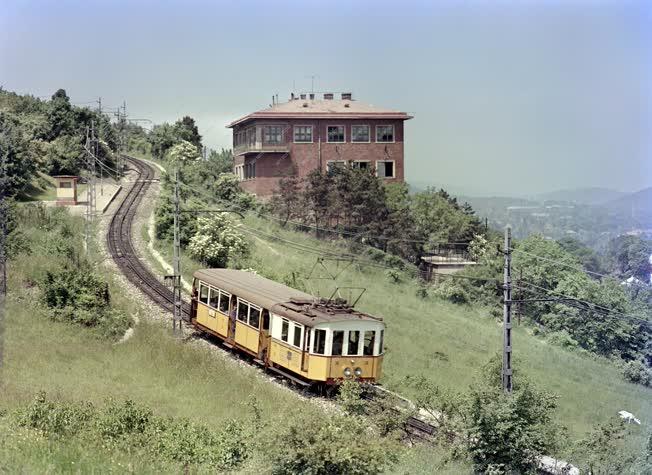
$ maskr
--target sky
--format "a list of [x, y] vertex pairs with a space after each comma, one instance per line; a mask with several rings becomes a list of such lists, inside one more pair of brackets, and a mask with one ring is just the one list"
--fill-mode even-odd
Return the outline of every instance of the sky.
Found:
[[187, 114], [195, 118], [206, 145], [215, 148], [231, 146], [227, 122], [269, 105], [273, 94], [286, 101], [291, 91], [310, 91], [312, 79], [316, 91], [352, 91], [355, 99], [409, 113], [415, 117], [406, 123], [405, 148], [406, 181], [443, 186], [454, 192], [471, 194], [522, 195], [578, 187], [606, 187], [628, 192], [652, 186], [652, 2], [602, 1], [437, 1], [246, 1], [28, 1], [4, 0], [0, 13], [0, 85], [6, 89], [45, 97], [64, 87], [74, 102], [89, 102], [101, 97], [104, 106], [115, 107], [125, 101], [130, 118], [172, 122]]

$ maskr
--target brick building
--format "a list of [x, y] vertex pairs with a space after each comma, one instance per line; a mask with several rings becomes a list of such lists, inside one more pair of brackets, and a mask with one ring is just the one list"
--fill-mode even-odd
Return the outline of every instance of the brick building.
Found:
[[350, 93], [343, 93], [336, 99], [332, 93], [325, 93], [318, 99], [315, 94], [292, 95], [288, 102], [274, 104], [270, 107], [247, 115], [227, 125], [233, 129], [234, 172], [240, 178], [243, 189], [262, 197], [271, 195], [282, 177], [292, 175], [305, 176], [314, 169], [328, 170], [335, 166], [349, 166], [374, 169], [377, 175], [390, 182], [404, 181], [404, 122], [412, 117], [405, 113], [379, 108], [354, 100]]

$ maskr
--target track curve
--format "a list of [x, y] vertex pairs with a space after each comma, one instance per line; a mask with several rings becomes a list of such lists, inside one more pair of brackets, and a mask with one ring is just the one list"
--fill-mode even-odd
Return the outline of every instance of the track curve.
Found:
[[[109, 253], [121, 271], [130, 282], [147, 295], [155, 303], [166, 310], [173, 311], [173, 292], [158, 279], [139, 258], [132, 244], [132, 232], [133, 222], [138, 208], [154, 177], [154, 170], [149, 164], [125, 155], [126, 160], [138, 174], [138, 177], [111, 219], [106, 239]], [[188, 319], [190, 312], [189, 304], [183, 302], [182, 309], [184, 320]]]

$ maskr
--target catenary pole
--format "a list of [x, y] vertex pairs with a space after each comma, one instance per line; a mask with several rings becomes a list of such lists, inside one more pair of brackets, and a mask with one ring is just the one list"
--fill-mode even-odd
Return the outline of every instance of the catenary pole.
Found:
[[503, 390], [508, 394], [512, 392], [513, 383], [512, 376], [512, 338], [511, 289], [512, 285], [511, 280], [511, 226], [505, 227], [504, 244], [504, 271], [503, 294], [504, 305], [503, 320], [503, 350], [502, 373], [502, 382]]
[[174, 171], [175, 182], [174, 195], [174, 217], [173, 270], [173, 333], [181, 335], [182, 331], [182, 316], [181, 283], [180, 258], [180, 218], [179, 195], [179, 173], [177, 164]]

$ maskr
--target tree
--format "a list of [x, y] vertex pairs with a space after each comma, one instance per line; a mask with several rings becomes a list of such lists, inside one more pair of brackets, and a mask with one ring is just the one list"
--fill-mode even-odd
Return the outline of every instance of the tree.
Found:
[[199, 217], [197, 220], [197, 232], [190, 240], [188, 247], [188, 251], [192, 257], [211, 267], [225, 267], [230, 259], [237, 256], [244, 256], [248, 254], [249, 249], [249, 245], [245, 238], [238, 230], [239, 225], [235, 224], [231, 218], [225, 213], [218, 213], [211, 217]]
[[13, 196], [22, 190], [29, 182], [36, 170], [36, 162], [29, 141], [25, 136], [19, 122], [4, 112], [0, 112], [0, 175], [6, 196]]
[[79, 174], [80, 170], [84, 165], [85, 157], [85, 152], [83, 147], [78, 138], [67, 135], [62, 135], [50, 143], [47, 148], [46, 157], [46, 170], [48, 174], [53, 175], [68, 174], [75, 175]]
[[218, 153], [216, 150], [211, 150], [208, 156], [208, 168], [216, 174], [229, 173], [233, 173], [234, 158], [231, 150], [222, 148]]
[[167, 123], [162, 123], [164, 124], [156, 125], [152, 128], [152, 132], [147, 136], [151, 145], [151, 152], [155, 159], [163, 160], [168, 150], [178, 142], [175, 127]]
[[53, 140], [62, 135], [74, 133], [74, 125], [75, 123], [73, 109], [65, 90], [60, 89], [52, 96], [52, 100], [50, 101], [47, 116], [47, 121], [49, 126], [46, 135], [46, 139]]
[[270, 201], [270, 206], [273, 212], [281, 218], [283, 227], [290, 220], [299, 217], [301, 214], [300, 206], [301, 202], [301, 181], [299, 177], [294, 175], [280, 179], [277, 189], [274, 192]]
[[622, 277], [634, 277], [644, 282], [648, 282], [652, 273], [652, 266], [649, 260], [652, 255], [652, 241], [648, 241], [644, 240], [638, 236], [630, 235], [623, 235], [611, 240], [608, 246], [608, 254], [614, 263], [615, 269]]
[[185, 116], [176, 122], [174, 126], [177, 138], [191, 143], [196, 147], [198, 151], [201, 151], [202, 145], [201, 140], [202, 138], [198, 131], [195, 121], [191, 116]]
[[551, 393], [539, 390], [521, 373], [512, 394], [506, 394], [501, 387], [501, 359], [496, 357], [486, 365], [480, 378], [472, 387], [463, 410], [463, 415], [469, 452], [477, 469], [482, 472], [489, 471], [507, 473], [512, 472], [527, 473], [536, 468], [538, 456], [554, 453], [558, 446], [558, 436], [560, 429], [554, 422], [553, 413], [557, 406], [557, 397]]
[[193, 161], [199, 160], [200, 158], [199, 151], [196, 146], [189, 142], [184, 140], [171, 147], [169, 151], [170, 160], [177, 164], [181, 164]]

